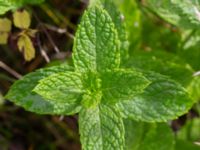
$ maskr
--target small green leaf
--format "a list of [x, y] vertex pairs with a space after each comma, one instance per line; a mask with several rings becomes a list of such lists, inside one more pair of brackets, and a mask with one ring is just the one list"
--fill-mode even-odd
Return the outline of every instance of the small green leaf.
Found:
[[145, 88], [149, 85], [149, 81], [142, 75], [142, 73], [132, 70], [128, 70], [121, 69], [117, 70], [110, 71], [103, 73], [101, 78], [102, 80], [102, 87], [103, 97], [102, 99], [104, 103], [114, 103], [118, 102], [122, 100], [128, 100], [132, 99], [135, 95], [142, 93]]
[[147, 7], [149, 7], [154, 11], [160, 16], [164, 19], [168, 21], [173, 24], [180, 26], [180, 27], [189, 28], [189, 29], [194, 28], [198, 29], [200, 24], [200, 1], [198, 0], [194, 1], [196, 0], [187, 1], [189, 0], [172, 0], [174, 1], [168, 0], [164, 0], [160, 1], [154, 0], [147, 0]]
[[59, 66], [51, 67], [38, 70], [29, 74], [25, 76], [21, 79], [15, 82], [10, 89], [6, 96], [7, 99], [13, 102], [18, 105], [23, 107], [27, 110], [33, 112], [41, 114], [69, 114], [67, 115], [77, 113], [80, 109], [80, 108], [77, 103], [73, 104], [64, 103], [66, 104], [60, 103], [56, 103], [51, 101], [47, 101], [45, 100], [40, 96], [33, 92], [32, 91], [41, 79], [43, 79], [55, 73], [57, 73], [66, 71], [70, 71], [74, 70], [70, 67], [66, 65], [61, 65]]
[[184, 126], [178, 131], [176, 135], [177, 135], [177, 139], [182, 140], [194, 142], [197, 142], [200, 138], [200, 120], [199, 118], [195, 118], [191, 120], [188, 120]]
[[107, 12], [101, 8], [99, 8], [95, 6], [96, 7], [89, 8], [89, 10], [85, 12], [82, 18], [82, 20], [78, 28], [75, 39], [74, 43], [73, 52], [73, 58], [74, 62], [75, 70], [81, 72], [93, 71], [94, 72], [96, 71], [101, 72], [110, 69], [114, 69], [119, 67], [120, 61], [120, 55], [119, 46], [120, 42], [117, 35], [117, 32], [111, 18]]
[[123, 150], [124, 146], [124, 130], [123, 121], [118, 110], [115, 108], [111, 106], [103, 105], [96, 106], [98, 107], [87, 109], [82, 109], [79, 114], [79, 130], [81, 137], [82, 149], [85, 150]]
[[129, 56], [129, 51], [128, 53], [129, 48], [129, 44], [128, 37], [126, 33], [125, 23], [124, 21], [123, 14], [120, 13], [119, 8], [115, 5], [114, 0], [99, 0], [102, 2], [104, 9], [108, 12], [112, 19], [112, 20], [115, 25], [116, 29], [118, 33], [118, 35], [120, 42], [120, 52], [121, 64], [123, 64], [126, 60], [127, 62], [127, 60]]
[[9, 36], [9, 34], [5, 32], [0, 32], [0, 44], [7, 44], [7, 40]]
[[7, 40], [8, 40], [9, 33], [11, 30], [11, 26], [12, 24], [10, 20], [6, 18], [0, 18], [0, 44], [7, 44]]
[[10, 32], [11, 30], [11, 25], [12, 25], [11, 21], [7, 18], [0, 18], [0, 32]]
[[17, 42], [17, 46], [18, 46], [20, 52], [23, 52], [25, 60], [27, 61], [31, 61], [35, 56], [35, 49], [31, 40], [28, 35], [24, 34], [21, 34]]
[[187, 88], [188, 91], [191, 96], [194, 100], [195, 101], [199, 100], [200, 98], [200, 89], [199, 91], [200, 87], [200, 76], [194, 76], [193, 79]]
[[159, 74], [151, 72], [146, 72], [148, 73], [143, 73], [146, 78], [152, 82], [145, 90], [144, 93], [138, 95], [133, 98], [132, 100], [119, 103], [119, 107], [121, 110], [124, 116], [135, 120], [139, 120], [147, 122], [161, 122], [166, 121], [177, 118], [178, 116], [182, 115], [188, 111], [190, 109], [194, 102], [189, 98], [188, 94], [184, 88], [179, 84], [165, 76], [163, 76]]
[[22, 29], [28, 29], [30, 26], [31, 22], [31, 18], [29, 13], [25, 10], [21, 11], [15, 11], [13, 15], [14, 23], [15, 26]]
[[39, 4], [45, 1], [43, 0], [0, 0], [0, 15], [5, 13], [10, 10], [16, 10], [16, 9], [21, 7], [27, 4]]
[[116, 4], [120, 10], [122, 14], [121, 15], [121, 19], [125, 25], [124, 24], [126, 33], [127, 32], [129, 44], [130, 53], [132, 54], [133, 50], [134, 50], [139, 47], [140, 42], [141, 38], [142, 23], [141, 20], [141, 10], [138, 8], [137, 3], [135, 0], [113, 0]]
[[51, 101], [65, 104], [66, 103], [74, 103], [81, 99], [82, 95], [84, 92], [84, 90], [81, 79], [81, 74], [73, 72], [67, 71], [69, 72], [62, 72], [54, 74], [39, 81], [39, 84], [35, 87], [33, 91], [37, 93], [47, 100]]

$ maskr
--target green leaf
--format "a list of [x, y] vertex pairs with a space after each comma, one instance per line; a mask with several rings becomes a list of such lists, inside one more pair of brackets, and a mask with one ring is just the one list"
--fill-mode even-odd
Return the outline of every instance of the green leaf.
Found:
[[196, 101], [200, 99], [200, 89], [199, 91], [200, 87], [200, 76], [194, 76], [192, 82], [190, 84], [187, 88], [187, 90], [190, 94], [192, 98]]
[[31, 18], [29, 13], [27, 12], [29, 11], [24, 10], [22, 11], [15, 11], [13, 14], [14, 25], [19, 28], [24, 29], [26, 29], [30, 27], [31, 22]]
[[138, 150], [138, 148], [140, 145], [141, 141], [142, 141], [144, 136], [147, 131], [147, 126], [148, 128], [149, 124], [142, 122], [138, 122], [128, 119], [124, 119], [124, 123], [125, 131], [126, 131], [125, 134], [125, 150]]
[[5, 14], [7, 11], [12, 10], [16, 10], [16, 9], [21, 7], [27, 4], [39, 4], [45, 1], [43, 0], [0, 0], [0, 15], [3, 14]]
[[200, 148], [200, 146], [194, 144], [190, 142], [182, 140], [176, 140], [176, 145], [175, 150], [199, 150]]
[[93, 8], [89, 8], [89, 10], [84, 13], [82, 20], [78, 28], [75, 39], [74, 43], [73, 52], [73, 57], [75, 69], [77, 71], [85, 72], [90, 71], [96, 72], [95, 71], [101, 72], [110, 69], [114, 69], [119, 67], [120, 61], [120, 56], [119, 45], [120, 43], [117, 34], [117, 32], [111, 18], [107, 12], [101, 8], [95, 7], [91, 7]]
[[0, 44], [7, 44], [7, 40], [8, 40], [9, 33], [11, 30], [11, 26], [12, 24], [10, 20], [6, 18], [0, 18]]
[[114, 0], [101, 0], [102, 3], [105, 10], [108, 12], [112, 19], [113, 23], [114, 23], [118, 33], [118, 35], [120, 42], [120, 49], [121, 63], [123, 63], [128, 59], [129, 55], [128, 53], [129, 47], [128, 37], [126, 33], [125, 23], [123, 17], [123, 16], [120, 12], [118, 7], [115, 5]]
[[57, 73], [66, 71], [70, 71], [74, 70], [70, 67], [66, 65], [62, 65], [58, 66], [41, 69], [24, 76], [23, 78], [15, 82], [10, 89], [6, 96], [6, 98], [18, 105], [23, 107], [27, 110], [33, 112], [41, 114], [73, 114], [78, 112], [80, 108], [77, 103], [73, 104], [70, 104], [70, 106], [67, 102], [66, 104], [60, 103], [56, 103], [51, 101], [47, 101], [43, 99], [40, 95], [38, 95], [32, 91], [41, 79], [43, 79], [55, 73]]
[[73, 72], [68, 71], [64, 72], [56, 73], [39, 81], [39, 84], [32, 90], [37, 93], [47, 100], [65, 104], [66, 103], [74, 103], [80, 100], [84, 91], [84, 90], [81, 79], [81, 74]]
[[139, 150], [174, 150], [174, 144], [175, 144], [173, 132], [172, 131], [167, 124], [151, 124], [149, 127], [148, 131], [146, 131], [144, 139], [142, 140], [138, 149]]
[[200, 23], [200, 1], [198, 0], [190, 0], [192, 1], [184, 0], [172, 0], [174, 1], [168, 0], [159, 1], [155, 0], [147, 0], [147, 4], [146, 5], [152, 9], [154, 11], [160, 16], [171, 23], [179, 26], [182, 27], [191, 29], [192, 28], [197, 28], [198, 30]]
[[23, 52], [24, 57], [26, 61], [31, 61], [35, 56], [35, 49], [31, 40], [29, 36], [25, 34], [21, 34], [17, 42], [17, 45], [20, 52]]
[[[200, 69], [200, 62], [199, 64], [200, 54], [199, 48], [200, 40], [200, 34], [199, 30], [195, 31], [191, 31], [186, 37], [183, 42], [183, 44], [181, 48], [178, 52], [178, 55], [193, 67], [194, 70], [199, 71]], [[186, 30], [185, 32], [187, 33], [188, 31]]]
[[103, 105], [96, 106], [98, 107], [87, 109], [82, 109], [79, 114], [79, 130], [81, 137], [82, 149], [85, 150], [123, 150], [124, 146], [124, 130], [123, 121], [118, 110], [115, 108], [111, 106]]
[[128, 70], [121, 69], [117, 70], [110, 71], [103, 73], [101, 78], [102, 80], [102, 89], [103, 95], [102, 99], [104, 103], [114, 103], [118, 102], [122, 100], [128, 100], [132, 99], [135, 95], [142, 93], [147, 86], [149, 85], [149, 81], [142, 75], [142, 73], [132, 70]]
[[130, 120], [125, 120], [124, 123], [126, 132], [125, 141], [126, 139], [126, 150], [174, 150], [175, 142], [174, 136], [172, 131], [168, 125], [163, 123], [152, 124], [140, 122], [138, 122]]
[[191, 120], [188, 120], [184, 126], [177, 132], [177, 139], [182, 140], [190, 141], [193, 142], [197, 142], [200, 138], [200, 120], [199, 118], [195, 118]]
[[148, 52], [140, 51], [135, 51], [133, 56], [126, 65], [128, 67], [138, 68], [143, 70], [154, 71], [164, 75], [166, 75], [177, 81], [183, 85], [183, 86], [187, 87], [193, 79], [193, 70], [190, 66], [177, 56], [168, 52], [155, 50], [155, 51]]
[[128, 101], [124, 101], [118, 104], [120, 109], [125, 117], [127, 117], [135, 120], [139, 120], [147, 122], [161, 122], [177, 118], [178, 116], [182, 115], [188, 111], [190, 109], [194, 102], [189, 98], [188, 94], [184, 88], [179, 84], [165, 76], [156, 73], [150, 72], [143, 73], [146, 78], [152, 82], [145, 90], [144, 93], [138, 95], [133, 98], [132, 100]]
[[121, 16], [122, 19], [124, 24], [125, 24], [125, 29], [127, 33], [130, 46], [130, 50], [131, 52], [139, 46], [142, 26], [141, 21], [141, 14], [140, 10], [137, 5], [137, 2], [134, 0], [117, 0], [115, 2], [122, 13]]

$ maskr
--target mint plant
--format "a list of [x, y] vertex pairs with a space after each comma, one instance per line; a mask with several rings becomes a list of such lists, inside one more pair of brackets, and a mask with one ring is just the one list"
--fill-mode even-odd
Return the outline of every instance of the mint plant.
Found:
[[79, 126], [80, 138], [83, 150], [121, 150], [125, 149], [125, 132], [123, 119], [125, 118], [149, 122], [164, 122], [175, 118], [185, 113], [192, 106], [193, 102], [189, 97], [187, 92], [180, 84], [166, 76], [154, 72], [123, 65], [120, 57], [122, 53], [122, 43], [117, 26], [112, 16], [105, 5], [92, 5], [84, 14], [81, 22], [76, 33], [73, 50], [73, 57], [74, 67], [70, 67], [65, 64], [48, 68], [41, 69], [25, 76], [22, 79], [15, 82], [6, 96], [6, 98], [23, 107], [27, 110], [41, 114], [49, 114], [68, 115], [79, 114]]

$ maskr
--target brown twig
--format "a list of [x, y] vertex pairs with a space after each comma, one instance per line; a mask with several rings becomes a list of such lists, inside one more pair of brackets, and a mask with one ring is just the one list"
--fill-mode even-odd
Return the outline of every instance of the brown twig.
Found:
[[7, 71], [8, 72], [16, 78], [19, 79], [23, 76], [22, 75], [18, 73], [14, 70], [4, 63], [5, 62], [0, 61], [0, 67]]
[[49, 41], [53, 47], [53, 48], [57, 54], [58, 53], [59, 53], [60, 50], [58, 48], [51, 37], [48, 32], [44, 26], [42, 22], [34, 12], [33, 10], [33, 14], [36, 19], [39, 23], [39, 28], [40, 26], [42, 30], [43, 30]]
[[47, 54], [41, 43], [40, 38], [38, 33], [37, 37], [37, 41], [40, 51], [41, 54], [44, 58], [47, 63], [51, 62], [50, 61], [50, 59]]

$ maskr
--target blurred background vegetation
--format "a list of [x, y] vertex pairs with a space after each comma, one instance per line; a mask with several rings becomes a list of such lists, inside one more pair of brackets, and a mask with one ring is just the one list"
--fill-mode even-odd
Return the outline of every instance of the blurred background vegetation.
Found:
[[[71, 59], [71, 55], [74, 35], [83, 12], [87, 6], [88, 0], [51, 0], [36, 6], [26, 6], [25, 9], [29, 11], [32, 17], [30, 28], [37, 30], [36, 36], [32, 37], [31, 40], [36, 51], [35, 58], [30, 61], [24, 59], [23, 53], [19, 52], [17, 44], [17, 39], [21, 30], [13, 26], [8, 38], [8, 42], [4, 45], [0, 45], [0, 150], [77, 150], [81, 149], [80, 144], [78, 130], [77, 116], [66, 117], [60, 116], [42, 116], [28, 112], [8, 101], [2, 97], [9, 89], [13, 82], [22, 76], [39, 68], [58, 64], [65, 62], [72, 64]], [[198, 48], [199, 40], [199, 33], [195, 30], [184, 30], [164, 21], [150, 8], [144, 0], [137, 1], [125, 0], [123, 4], [120, 0], [118, 5], [125, 15], [128, 32], [128, 36], [130, 44], [129, 52], [136, 62], [130, 62], [134, 67], [143, 68], [147, 70], [153, 70], [170, 76], [189, 89], [197, 101], [200, 95], [200, 79], [198, 78], [191, 82], [190, 77], [194, 73], [200, 69], [200, 52]], [[178, 135], [180, 139], [187, 140], [192, 142], [200, 140], [200, 123], [199, 119], [200, 111], [200, 107], [197, 102], [189, 113], [169, 123], [175, 134], [182, 127], [182, 131]], [[12, 20], [12, 12], [7, 12], [4, 16]], [[193, 131], [189, 127], [194, 125]], [[143, 54], [142, 52], [153, 52]], [[193, 122], [193, 118], [198, 119]]]

